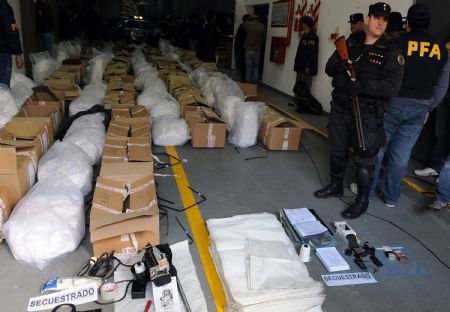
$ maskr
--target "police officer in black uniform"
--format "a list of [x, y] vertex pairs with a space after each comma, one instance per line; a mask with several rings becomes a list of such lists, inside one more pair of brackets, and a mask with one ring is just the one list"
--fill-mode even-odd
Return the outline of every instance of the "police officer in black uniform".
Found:
[[[347, 40], [347, 44], [349, 55], [349, 61], [341, 60], [336, 50], [326, 64], [326, 73], [333, 78], [332, 83], [333, 87], [329, 130], [330, 162], [331, 184], [313, 194], [318, 198], [337, 197], [343, 196], [343, 180], [348, 160], [349, 147], [353, 146], [357, 168], [356, 173], [358, 188], [358, 194], [354, 203], [341, 213], [344, 218], [357, 218], [367, 210], [369, 202], [368, 197], [373, 177], [374, 167], [377, 162], [377, 153], [386, 143], [383, 126], [384, 107], [388, 99], [397, 94], [401, 84], [404, 60], [400, 51], [382, 35], [385, 31], [391, 7], [385, 3], [379, 2], [370, 6], [368, 16], [366, 17], [367, 33], [362, 39], [355, 42]], [[358, 96], [366, 149], [360, 149], [356, 143], [356, 134], [355, 119], [352, 108], [352, 100], [354, 96]], [[351, 63], [356, 75], [356, 80], [351, 79], [346, 65]]]
[[12, 55], [16, 55], [15, 59], [17, 68], [21, 68], [23, 66], [22, 53], [22, 49], [20, 41], [19, 34], [14, 16], [13, 10], [6, 0], [0, 0], [0, 83], [10, 86], [10, 83], [12, 71]]
[[354, 41], [362, 40], [365, 38], [364, 23], [364, 15], [361, 13], [355, 13], [351, 15], [350, 14], [349, 22], [351, 26], [351, 33], [349, 37], [349, 40]]

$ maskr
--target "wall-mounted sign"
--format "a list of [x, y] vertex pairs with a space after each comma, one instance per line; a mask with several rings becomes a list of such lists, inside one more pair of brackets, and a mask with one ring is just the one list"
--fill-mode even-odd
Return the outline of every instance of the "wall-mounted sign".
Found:
[[289, 11], [290, 1], [288, 0], [284, 0], [282, 1], [275, 2], [273, 3], [272, 12], [271, 27], [286, 27], [288, 26], [289, 16]]

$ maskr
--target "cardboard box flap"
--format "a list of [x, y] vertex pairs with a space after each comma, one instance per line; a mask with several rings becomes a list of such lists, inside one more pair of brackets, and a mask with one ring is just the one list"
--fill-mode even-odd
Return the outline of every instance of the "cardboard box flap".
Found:
[[130, 183], [139, 179], [147, 175], [153, 175], [153, 162], [144, 163], [140, 162], [130, 162], [126, 163], [102, 163], [101, 167], [100, 176], [120, 181], [125, 181], [126, 183]]
[[129, 108], [130, 112], [133, 118], [140, 117], [149, 117], [150, 115], [146, 107], [142, 106], [134, 106]]
[[128, 161], [142, 161], [151, 162], [153, 159], [151, 149], [150, 137], [133, 137], [128, 139]]
[[127, 139], [125, 138], [107, 137], [104, 148], [103, 155], [103, 161], [124, 161], [126, 160], [127, 152]]
[[111, 112], [111, 116], [113, 119], [120, 118], [131, 118], [131, 115], [129, 109], [125, 108], [123, 109], [112, 109]]
[[90, 238], [92, 243], [101, 240], [121, 235], [127, 233], [133, 233], [147, 231], [153, 231], [159, 238], [159, 223], [158, 216], [145, 216], [127, 220], [114, 224], [106, 225], [90, 232]]
[[108, 136], [127, 137], [128, 137], [130, 128], [131, 127], [127, 124], [120, 123], [115, 120], [110, 122], [107, 133], [109, 135]]
[[216, 123], [224, 123], [224, 121], [210, 108], [203, 108], [201, 113], [206, 122], [211, 123], [211, 122]]
[[[130, 183], [123, 181], [99, 177], [96, 184], [91, 212], [90, 219], [90, 229], [95, 229], [103, 226], [146, 215], [154, 215], [158, 213], [158, 209], [156, 199], [156, 193], [153, 175], [148, 175], [140, 178]], [[126, 204], [129, 198], [129, 208]]]
[[48, 122], [48, 118], [42, 117], [31, 118], [21, 117], [14, 117], [7, 125], [6, 123], [5, 129], [12, 134], [15, 138], [28, 139], [33, 139], [37, 137], [41, 133], [42, 129], [46, 127]]

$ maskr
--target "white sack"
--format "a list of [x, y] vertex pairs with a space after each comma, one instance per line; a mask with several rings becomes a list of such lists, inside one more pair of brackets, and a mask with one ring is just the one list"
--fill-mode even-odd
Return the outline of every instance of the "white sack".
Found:
[[27, 86], [30, 90], [31, 89], [37, 86], [37, 85], [33, 80], [22, 74], [18, 72], [14, 71], [13, 70], [11, 77], [11, 84], [10, 82], [11, 88], [19, 84], [23, 84]]
[[27, 99], [33, 95], [33, 90], [31, 89], [26, 85], [22, 83], [18, 83], [20, 84], [17, 84], [13, 87], [11, 87], [11, 91], [12, 95], [13, 96], [17, 106], [19, 109], [23, 106]]
[[39, 85], [43, 85], [46, 78], [56, 70], [59, 66], [58, 62], [54, 59], [50, 57], [49, 53], [47, 52], [39, 52], [31, 54], [30, 57], [32, 65], [32, 70], [33, 80]]
[[13, 117], [18, 113], [18, 107], [14, 98], [10, 90], [6, 85], [2, 84], [0, 84], [0, 128], [4, 127], [11, 119]]
[[234, 107], [235, 115], [235, 120], [228, 139], [230, 143], [234, 144], [236, 146], [243, 148], [249, 147], [255, 145], [257, 141], [257, 137], [260, 126], [265, 113], [265, 103], [261, 102], [237, 102]]
[[14, 257], [20, 261], [42, 269], [49, 264], [51, 260], [73, 251], [77, 248], [85, 234], [84, 198], [81, 192], [73, 182], [62, 174], [56, 173], [38, 182], [17, 205], [3, 228], [3, 233]]
[[79, 97], [74, 100], [69, 107], [69, 116], [73, 116], [79, 112], [88, 110], [94, 106], [98, 104], [103, 105], [103, 103], [107, 88], [107, 85], [103, 82], [99, 82], [97, 83], [93, 83], [85, 86], [81, 92]]
[[174, 146], [183, 145], [190, 139], [189, 130], [188, 126], [185, 120], [178, 117], [168, 116], [163, 116], [154, 120], [154, 124], [152, 129], [152, 133], [153, 143], [160, 146]]
[[63, 142], [69, 142], [76, 145], [86, 152], [90, 159], [92, 165], [98, 164], [102, 156], [106, 135], [105, 127], [103, 123], [104, 117], [104, 113], [99, 113], [82, 116], [74, 121], [64, 137]]
[[63, 174], [76, 184], [83, 194], [85, 196], [91, 193], [92, 187], [93, 168], [92, 167], [90, 158], [83, 149], [69, 142], [63, 142], [57, 141], [44, 155], [39, 162], [38, 171], [38, 181], [44, 180], [44, 179], [55, 172], [59, 172]]

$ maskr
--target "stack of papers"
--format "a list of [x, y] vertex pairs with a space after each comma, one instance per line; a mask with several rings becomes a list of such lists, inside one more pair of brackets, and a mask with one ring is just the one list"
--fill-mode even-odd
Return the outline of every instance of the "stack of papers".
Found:
[[324, 248], [318, 248], [316, 249], [316, 253], [318, 257], [322, 262], [326, 268], [329, 272], [334, 272], [339, 271], [350, 270], [350, 268], [348, 264], [340, 254], [335, 247], [326, 247]]
[[297, 208], [295, 209], [283, 209], [285, 214], [292, 226], [295, 231], [302, 237], [306, 237], [315, 235], [323, 233], [329, 230], [319, 221], [316, 218], [307, 208]]
[[278, 220], [271, 214], [264, 213], [260, 214], [245, 215], [222, 219], [209, 219], [207, 224], [210, 235], [210, 252], [221, 280], [227, 301], [226, 312], [266, 312], [281, 311], [286, 312], [321, 311], [321, 306], [325, 298], [322, 284], [310, 278], [306, 267], [297, 257], [297, 261], [293, 260], [296, 256], [295, 249]]

